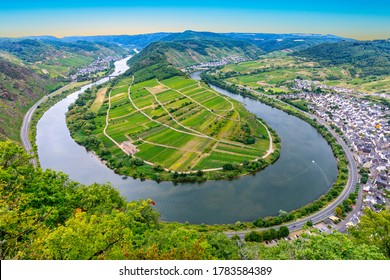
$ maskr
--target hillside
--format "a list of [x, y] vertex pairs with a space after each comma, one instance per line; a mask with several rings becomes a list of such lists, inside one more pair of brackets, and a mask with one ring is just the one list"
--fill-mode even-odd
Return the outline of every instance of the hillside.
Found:
[[183, 76], [184, 74], [168, 61], [165, 52], [165, 43], [161, 42], [156, 42], [151, 44], [144, 49], [138, 54], [131, 58], [128, 63], [130, 68], [124, 75], [128, 76], [135, 75], [135, 83], [155, 78], [162, 80], [161, 79], [169, 78], [175, 76]]
[[0, 130], [0, 139], [10, 138], [11, 139], [19, 139], [19, 130], [24, 114], [31, 105], [45, 94], [55, 89], [59, 85], [56, 81], [50, 78], [37, 74], [34, 70], [8, 61], [0, 57]]
[[374, 75], [390, 75], [390, 40], [377, 40], [375, 41], [340, 42], [336, 43], [327, 43], [319, 45], [303, 50], [294, 53], [294, 55], [312, 61], [316, 61], [326, 66], [338, 65], [356, 67], [355, 71], [361, 76]]
[[7, 54], [12, 56], [36, 71], [38, 73], [48, 75], [53, 78], [57, 78], [62, 79], [68, 77], [72, 74], [76, 73], [78, 68], [82, 68], [87, 66], [97, 59], [110, 56], [117, 57], [124, 55], [127, 51], [117, 45], [101, 42], [92, 42], [80, 41], [72, 43], [63, 42], [58, 40], [53, 40], [41, 39], [37, 40], [31, 39], [0, 39], [0, 53]]
[[214, 61], [224, 60], [231, 62], [254, 59], [263, 53], [261, 49], [250, 43], [240, 40], [232, 39], [220, 34], [208, 32], [202, 32], [186, 31], [182, 33], [173, 33], [163, 38], [162, 41], [152, 43], [132, 59], [131, 64], [149, 65], [144, 61], [150, 61], [149, 57], [152, 57], [160, 62], [162, 60], [178, 68]]
[[[29, 39], [0, 39], [0, 138], [4, 139], [9, 138], [15, 140], [19, 140], [19, 131], [24, 114], [32, 104], [44, 95], [72, 81], [71, 75], [76, 73], [82, 68], [87, 68], [98, 59], [101, 63], [88, 69], [96, 69], [97, 75], [101, 68], [109, 67], [108, 61], [113, 59], [122, 57], [127, 52], [123, 48], [107, 43], [101, 43], [81, 42], [69, 43], [52, 40], [48, 40], [46, 38], [41, 40]], [[82, 79], [89, 79], [85, 75]]]
[[164, 79], [176, 76], [180, 76], [184, 74], [177, 69], [193, 65], [214, 61], [225, 60], [231, 62], [254, 59], [261, 55], [263, 51], [254, 45], [241, 40], [232, 39], [220, 34], [208, 32], [202, 32], [186, 31], [182, 33], [173, 33], [163, 38], [164, 41], [154, 42], [150, 44], [138, 54], [133, 57], [129, 62], [130, 69], [128, 71], [127, 75], [135, 75], [136, 82], [148, 80], [153, 78]]

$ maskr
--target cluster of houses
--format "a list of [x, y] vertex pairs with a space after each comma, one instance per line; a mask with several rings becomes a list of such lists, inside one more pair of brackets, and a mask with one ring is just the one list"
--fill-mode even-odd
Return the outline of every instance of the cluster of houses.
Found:
[[[291, 89], [300, 90], [304, 90], [310, 92], [316, 91], [318, 89], [326, 91], [331, 91], [335, 93], [342, 94], [350, 94], [363, 96], [367, 94], [354, 90], [355, 89], [346, 88], [338, 86], [330, 86], [323, 84], [318, 81], [314, 81], [298, 79], [294, 79], [294, 87]], [[390, 96], [389, 94], [385, 93], [371, 93], [372, 96], [375, 96], [385, 98], [389, 98]]]
[[[350, 89], [334, 88], [325, 88], [316, 82], [301, 80], [296, 80], [294, 88], [300, 90], [300, 93], [286, 96], [292, 98], [302, 98], [310, 104], [308, 107], [318, 116], [329, 123], [335, 126], [353, 152], [356, 161], [361, 169], [362, 167], [368, 174], [364, 180], [361, 180], [361, 186], [365, 192], [363, 203], [363, 207], [368, 207], [377, 212], [390, 205], [390, 180], [389, 176], [390, 168], [390, 111], [387, 107], [356, 97], [357, 93]], [[322, 89], [331, 89], [331, 91], [319, 93], [314, 93], [319, 86]]]
[[84, 68], [78, 69], [77, 73], [76, 73], [72, 75], [71, 76], [72, 81], [79, 81], [89, 79], [92, 74], [102, 71], [106, 70], [111, 67], [110, 66], [111, 62], [112, 61], [116, 60], [116, 58], [112, 56], [109, 56], [101, 58], [100, 57], [91, 64], [88, 66]]
[[215, 67], [222, 66], [227, 64], [244, 62], [248, 60], [248, 59], [239, 55], [232, 55], [223, 58], [219, 60], [215, 60], [203, 63], [202, 63], [188, 67], [185, 70], [189, 72], [196, 70], [203, 69], [207, 69], [211, 67]]

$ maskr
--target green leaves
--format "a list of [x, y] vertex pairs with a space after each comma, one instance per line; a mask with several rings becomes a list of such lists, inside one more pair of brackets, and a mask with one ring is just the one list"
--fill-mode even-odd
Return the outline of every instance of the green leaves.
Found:
[[109, 215], [89, 215], [85, 212], [77, 212], [74, 217], [70, 218], [65, 225], [57, 227], [53, 232], [48, 234], [46, 238], [38, 238], [36, 242], [32, 245], [31, 252], [35, 258], [44, 259], [85, 259], [83, 260], [105, 258], [105, 254], [112, 254], [111, 250], [117, 245], [132, 239], [133, 235], [132, 231], [129, 226], [131, 223], [131, 216], [119, 211], [114, 211]]
[[380, 213], [376, 213], [372, 211], [368, 208], [364, 209], [364, 214], [361, 218], [360, 223], [356, 227], [349, 229], [350, 233], [354, 238], [355, 242], [360, 243], [365, 243], [369, 245], [378, 247], [383, 254], [388, 258], [390, 258], [390, 210], [381, 211]]
[[[251, 242], [243, 243], [231, 240], [223, 233], [207, 231], [206, 227], [198, 227], [173, 223], [159, 223], [159, 214], [154, 209], [152, 200], [140, 200], [127, 203], [110, 184], [84, 186], [69, 180], [67, 175], [49, 170], [34, 169], [28, 162], [30, 157], [13, 142], [0, 143], [0, 236], [0, 259], [194, 259], [386, 259], [390, 258], [390, 214], [387, 210], [378, 214], [366, 209], [358, 227], [350, 229], [351, 235], [335, 233], [328, 235], [319, 234], [311, 235], [304, 235], [299, 239], [289, 242], [279, 241], [277, 245], [270, 247]], [[261, 232], [253, 232], [247, 235], [245, 240], [258, 242], [288, 236], [288, 227], [281, 226], [279, 230], [272, 229]], [[267, 221], [259, 218], [255, 225], [262, 226]], [[237, 222], [237, 228], [241, 228], [242, 223]]]
[[329, 235], [321, 234], [309, 236], [310, 235], [304, 235], [299, 239], [292, 241], [279, 241], [277, 245], [269, 247], [262, 245], [254, 245], [257, 243], [249, 243], [241, 250], [241, 254], [245, 255], [250, 259], [254, 259], [299, 260], [375, 260], [385, 259], [385, 256], [379, 251], [377, 247], [361, 243], [356, 244], [346, 235], [338, 233], [333, 233]]
[[14, 142], [10, 141], [5, 141], [7, 142], [0, 142], [0, 167], [4, 169], [10, 168], [14, 168], [27, 165], [28, 164], [31, 157], [26, 153], [25, 152], [23, 148]]

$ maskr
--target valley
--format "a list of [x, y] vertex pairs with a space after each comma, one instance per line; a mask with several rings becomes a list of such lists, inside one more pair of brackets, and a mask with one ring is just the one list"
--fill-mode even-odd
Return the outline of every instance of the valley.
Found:
[[[0, 139], [9, 139], [21, 141], [19, 134], [19, 129], [22, 125], [23, 115], [27, 112], [28, 108], [41, 98], [73, 81], [87, 81], [94, 77], [86, 74], [81, 75], [79, 70], [85, 68], [102, 58], [112, 60], [119, 58], [127, 52], [118, 46], [107, 43], [95, 43], [81, 42], [67, 43], [56, 40], [14, 39], [0, 38], [0, 113], [3, 117], [0, 120]], [[113, 67], [106, 63], [106, 72]]]
[[[378, 241], [365, 245], [361, 235], [384, 234], [369, 226], [370, 221], [381, 218], [384, 225], [388, 219], [388, 148], [389, 42], [385, 40], [363, 42], [330, 35], [222, 33], [186, 31], [178, 33], [159, 33], [142, 35], [55, 37], [0, 39], [0, 105], [4, 113], [0, 121], [1, 138], [19, 140], [17, 134], [23, 114], [29, 107], [36, 108], [29, 133], [29, 122], [23, 126], [23, 135], [29, 135], [40, 166], [33, 167], [31, 158], [13, 141], [1, 142], [0, 156], [2, 207], [6, 209], [1, 229], [7, 251], [0, 256], [8, 258], [109, 259], [183, 258], [218, 259], [265, 258], [286, 258], [286, 251], [298, 259], [312, 251], [294, 255], [300, 245], [308, 249], [316, 241], [320, 248], [330, 248], [326, 242], [357, 249], [338, 252], [323, 251], [325, 258], [380, 259], [389, 258], [385, 246]], [[69, 246], [71, 233], [78, 228], [84, 230], [77, 239], [89, 245], [89, 234], [106, 247], [74, 250], [82, 244]], [[102, 229], [111, 229], [116, 241], [111, 244], [110, 237], [101, 234]], [[13, 239], [14, 232], [20, 232], [25, 240]], [[303, 238], [296, 238], [296, 230], [302, 230]], [[360, 222], [367, 226], [366, 232], [358, 226]], [[200, 67], [204, 72], [192, 72]], [[27, 233], [23, 226], [31, 226]], [[349, 231], [350, 235], [336, 233]]]

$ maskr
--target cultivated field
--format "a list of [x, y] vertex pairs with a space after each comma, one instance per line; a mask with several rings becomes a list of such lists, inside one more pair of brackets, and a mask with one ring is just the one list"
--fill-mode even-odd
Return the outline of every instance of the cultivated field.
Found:
[[[155, 79], [132, 85], [132, 78], [122, 79], [107, 95], [102, 103], [102, 90], [94, 102], [93, 111], [99, 110], [95, 119], [95, 129], [93, 133], [103, 140], [105, 146], [123, 153], [132, 154], [136, 157], [154, 165], [160, 165], [167, 170], [182, 171], [191, 171], [221, 168], [228, 163], [241, 163], [245, 161], [250, 161], [263, 157], [272, 147], [268, 130], [255, 116], [247, 111], [239, 102], [221, 95], [202, 83], [183, 77], [175, 77], [160, 81]], [[136, 148], [135, 153], [132, 147]]]

